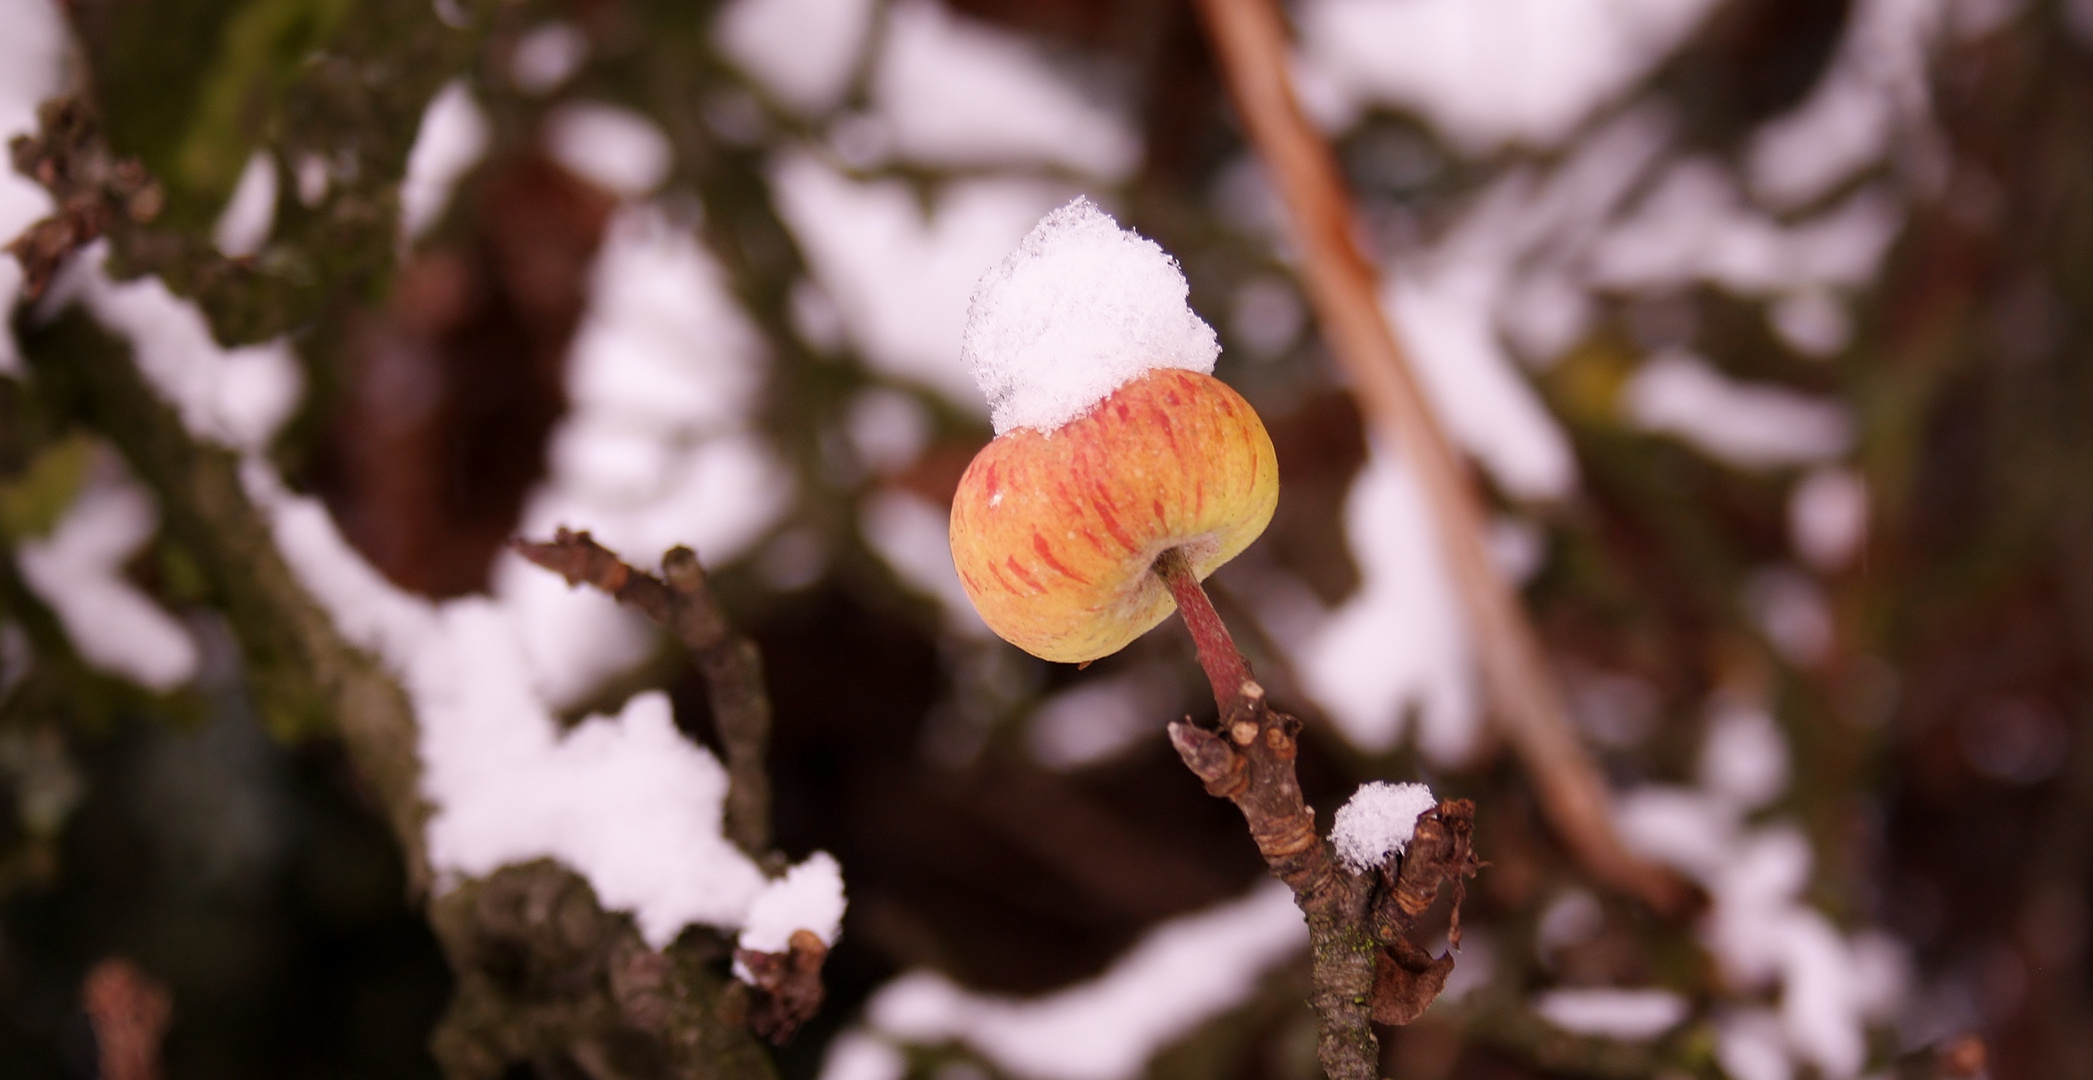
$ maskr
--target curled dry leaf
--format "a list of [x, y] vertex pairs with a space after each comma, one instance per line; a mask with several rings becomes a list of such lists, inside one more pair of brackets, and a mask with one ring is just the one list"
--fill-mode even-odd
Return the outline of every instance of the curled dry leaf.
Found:
[[[1468, 800], [1448, 800], [1420, 817], [1405, 854], [1381, 868], [1373, 914], [1374, 938], [1383, 944], [1375, 963], [1372, 1015], [1374, 1022], [1400, 1026], [1414, 1021], [1439, 996], [1455, 963], [1454, 954], [1460, 943], [1460, 907], [1465, 895], [1465, 881], [1482, 867], [1472, 848], [1474, 805]], [[1448, 953], [1435, 959], [1409, 937], [1416, 921], [1434, 902], [1443, 884], [1453, 888]]]

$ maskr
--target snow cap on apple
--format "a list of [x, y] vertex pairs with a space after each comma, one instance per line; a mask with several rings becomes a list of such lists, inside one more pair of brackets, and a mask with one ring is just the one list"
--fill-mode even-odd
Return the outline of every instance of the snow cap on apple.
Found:
[[1081, 663], [1113, 653], [1169, 615], [1175, 603], [1152, 567], [1163, 553], [1176, 549], [1201, 580], [1261, 535], [1277, 504], [1277, 466], [1271, 440], [1248, 402], [1211, 375], [1219, 350], [1214, 333], [1187, 305], [1188, 288], [1177, 263], [1153, 242], [1123, 229], [1087, 199], [1079, 198], [1045, 217], [1011, 256], [984, 276], [974, 295], [962, 348], [991, 408], [996, 437], [974, 458], [955, 494], [949, 531], [961, 582], [987, 624], [1005, 639], [1046, 660]]

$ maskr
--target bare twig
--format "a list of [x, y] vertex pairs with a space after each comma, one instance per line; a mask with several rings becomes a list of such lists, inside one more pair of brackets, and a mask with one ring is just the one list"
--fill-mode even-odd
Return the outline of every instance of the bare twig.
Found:
[[1312, 1004], [1318, 1016], [1318, 1057], [1330, 1080], [1374, 1080], [1378, 1073], [1378, 1044], [1370, 1022], [1403, 1024], [1415, 1019], [1438, 995], [1455, 962], [1451, 953], [1435, 958], [1409, 938], [1417, 920], [1447, 882], [1456, 887], [1453, 944], [1458, 945], [1458, 904], [1463, 880], [1478, 868], [1471, 846], [1473, 804], [1464, 799], [1445, 802], [1419, 819], [1414, 836], [1399, 864], [1385, 865], [1372, 874], [1355, 873], [1340, 863], [1316, 831], [1314, 813], [1304, 801], [1295, 772], [1299, 720], [1272, 709], [1182, 555], [1174, 550], [1158, 560], [1155, 569], [1172, 591], [1215, 692], [1221, 718], [1216, 732], [1184, 722], [1170, 724], [1169, 735], [1180, 756], [1213, 795], [1230, 799], [1239, 808], [1271, 873], [1289, 886], [1309, 925], [1312, 960]]
[[1481, 664], [1496, 716], [1537, 787], [1551, 824], [1594, 877], [1668, 914], [1682, 914], [1694, 905], [1696, 893], [1684, 879], [1629, 854], [1613, 830], [1607, 790], [1590, 756], [1569, 729], [1558, 689], [1546, 667], [1542, 648], [1514, 593], [1490, 559], [1481, 498], [1428, 406], [1376, 298], [1375, 274], [1356, 241], [1350, 202], [1328, 145], [1305, 119], [1292, 92], [1287, 72], [1286, 32], [1274, 0], [1198, 0], [1205, 26], [1244, 126], [1284, 200], [1302, 253], [1306, 285], [1332, 351], [1349, 376], [1373, 430], [1415, 467], [1478, 644]]
[[578, 533], [561, 528], [549, 544], [517, 540], [513, 549], [537, 565], [561, 574], [571, 585], [590, 584], [670, 630], [689, 650], [705, 678], [712, 713], [725, 754], [730, 783], [726, 809], [726, 835], [754, 860], [765, 862], [770, 848], [769, 783], [765, 765], [772, 713], [755, 644], [732, 631], [708, 589], [701, 563], [689, 548], [677, 546], [664, 555], [661, 579], [635, 569], [595, 542], [586, 530]]

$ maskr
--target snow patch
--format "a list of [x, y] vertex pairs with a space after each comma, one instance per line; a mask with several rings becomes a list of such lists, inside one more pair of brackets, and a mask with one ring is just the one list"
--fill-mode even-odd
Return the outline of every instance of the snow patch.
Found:
[[1426, 785], [1414, 783], [1397, 784], [1377, 781], [1362, 785], [1335, 814], [1330, 838], [1341, 861], [1356, 873], [1366, 873], [1404, 851], [1411, 840], [1419, 817], [1437, 807], [1437, 800]]
[[1950, 5], [1942, 0], [1862, 0], [1854, 5], [1833, 62], [1809, 95], [1796, 109], [1765, 124], [1755, 135], [1745, 162], [1754, 193], [1774, 207], [1784, 209], [1809, 204], [1887, 154], [1898, 130], [1929, 123], [1931, 73], [1929, 51]]
[[1044, 217], [1012, 254], [982, 278], [970, 307], [961, 350], [991, 409], [994, 428], [999, 435], [1021, 427], [1050, 432], [1087, 411], [1117, 388], [1152, 370], [1169, 367], [1211, 374], [1220, 350], [1213, 329], [1189, 309], [1187, 284], [1177, 262], [1153, 242], [1123, 228], [1088, 200], [1080, 197]]
[[1808, 840], [1793, 823], [1748, 826], [1745, 815], [1777, 794], [1786, 781], [1786, 746], [1762, 706], [1723, 700], [1703, 748], [1703, 788], [1643, 788], [1625, 793], [1616, 803], [1616, 823], [1630, 849], [1685, 871], [1706, 887], [1712, 902], [1699, 930], [1703, 944], [1721, 965], [1726, 981], [1746, 992], [1778, 987], [1778, 1009], [1733, 1013], [1718, 1021], [1717, 1056], [1727, 1073], [1738, 1078], [1792, 1077], [1797, 1061], [1810, 1065], [1823, 1077], [1844, 1080], [1856, 1076], [1866, 1060], [1865, 1025], [1887, 1019], [1897, 1006], [1906, 978], [1902, 947], [1878, 932], [1842, 933], [1826, 916], [1803, 901], [1814, 857]]
[[1553, 1026], [1578, 1035], [1633, 1041], [1649, 1041], [1681, 1024], [1689, 1013], [1688, 1003], [1682, 996], [1668, 991], [1649, 989], [1584, 988], [1551, 990], [1536, 997], [1533, 1004], [1534, 1011]]
[[[414, 704], [424, 794], [432, 808], [426, 842], [440, 888], [518, 862], [551, 857], [585, 875], [606, 907], [630, 912], [647, 942], [660, 948], [691, 922], [739, 930], [769, 889], [768, 915], [831, 935], [842, 900], [832, 863], [820, 857], [777, 886], [720, 834], [727, 776], [715, 757], [677, 732], [666, 696], [655, 691], [630, 698], [616, 716], [592, 716], [562, 734], [554, 699], [579, 696], [603, 675], [642, 657], [652, 637], [606, 599], [574, 591], [509, 554], [496, 569], [497, 595], [437, 603], [394, 587], [352, 549], [320, 502], [291, 494], [261, 453], [296, 391], [288, 349], [220, 350], [193, 304], [173, 299], [155, 278], [117, 286], [89, 262], [79, 294], [96, 315], [131, 339], [141, 370], [196, 435], [242, 451], [241, 479], [293, 572], [351, 643], [376, 655]], [[607, 545], [637, 565], [649, 565], [673, 543], [695, 543], [713, 566], [729, 560], [767, 528], [790, 493], [789, 474], [744, 427], [762, 354], [693, 238], [650, 207], [628, 207], [614, 220], [596, 268], [593, 296], [572, 368], [590, 391], [575, 394], [564, 462], [533, 497], [522, 530], [536, 536], [568, 523], [596, 529]], [[628, 489], [602, 498], [575, 485], [576, 460], [631, 471]], [[149, 616], [123, 615], [96, 622], [135, 628]], [[680, 398], [664, 391], [695, 381], [699, 389]], [[256, 387], [274, 394], [256, 406]], [[660, 445], [634, 444], [634, 432]]]
[[1622, 391], [1622, 404], [1627, 417], [1643, 430], [1673, 434], [1724, 461], [1749, 470], [1820, 462], [1843, 456], [1854, 444], [1853, 422], [1843, 404], [1770, 384], [1748, 384], [1728, 379], [1699, 357], [1673, 351], [1653, 358], [1634, 374]]
[[406, 172], [399, 188], [401, 237], [409, 242], [420, 238], [439, 220], [449, 204], [455, 184], [484, 156], [490, 137], [489, 122], [463, 79], [448, 82], [427, 105], [408, 158]]
[[588, 37], [580, 28], [564, 21], [551, 21], [533, 28], [519, 39], [510, 58], [510, 78], [522, 92], [536, 96], [550, 93], [571, 78], [587, 60], [590, 49]]
[[833, 107], [847, 90], [872, 23], [876, 0], [736, 0], [724, 8], [714, 26], [714, 38], [727, 57], [779, 101], [805, 115], [816, 115]]
[[52, 610], [82, 659], [92, 666], [159, 692], [169, 691], [189, 681], [197, 671], [200, 656], [197, 643], [185, 627], [124, 576], [123, 567], [156, 534], [159, 517], [150, 495], [109, 459], [105, 470], [82, 490], [47, 537], [21, 539], [14, 554], [25, 584]]
[[1099, 977], [1040, 998], [1020, 1000], [973, 993], [934, 973], [907, 974], [879, 991], [865, 1009], [870, 1026], [887, 1036], [918, 1043], [965, 1042], [1005, 1071], [1028, 1080], [1132, 1080], [1157, 1050], [1250, 996], [1265, 971], [1306, 946], [1306, 927], [1289, 890], [1277, 882], [1264, 882], [1243, 899], [1209, 910], [1171, 920], [1153, 929]]
[[175, 297], [158, 277], [148, 276], [117, 284], [102, 269], [107, 244], [99, 243], [81, 256], [79, 297], [98, 320], [132, 340], [135, 364], [161, 398], [176, 409], [185, 427], [195, 436], [241, 452], [263, 451], [295, 407], [303, 390], [303, 371], [284, 339], [227, 350], [218, 347], [204, 318], [193, 304]]
[[1026, 39], [958, 15], [930, 0], [901, 0], [888, 13], [883, 52], [872, 81], [872, 96], [895, 153], [925, 165], [950, 167], [1046, 164], [1113, 181], [1125, 179], [1139, 161], [1140, 143], [1122, 116], [1089, 98], [1078, 84], [1046, 63]]
[[963, 588], [950, 551], [950, 514], [918, 495], [898, 490], [883, 490], [868, 497], [860, 507], [860, 529], [867, 542], [909, 586], [939, 602], [950, 630], [965, 637], [986, 640], [996, 640]]
[[1713, 0], [1611, 0], [1607, 2], [1566, 2], [1562, 0], [1309, 0], [1298, 7], [1305, 66], [1318, 71], [1322, 100], [1342, 96], [1350, 101], [1323, 100], [1319, 112], [1332, 119], [1357, 112], [1358, 103], [1374, 102], [1415, 108], [1463, 150], [1479, 155], [1511, 142], [1549, 148], [1566, 140], [1598, 107], [1626, 92], [1700, 23]]
[[596, 102], [576, 102], [560, 106], [546, 119], [545, 138], [550, 155], [569, 171], [620, 197], [635, 198], [655, 190], [668, 176], [672, 163], [672, 150], [666, 136], [652, 120], [630, 109]]
[[[1069, 197], [1064, 187], [1031, 180], [995, 179], [950, 182], [939, 189], [927, 215], [911, 186], [901, 180], [853, 181], [804, 152], [786, 153], [772, 172], [772, 185], [778, 204], [821, 285], [840, 312], [848, 339], [880, 373], [927, 387], [962, 409], [983, 412], [983, 400], [960, 353], [970, 296], [983, 272], [1005, 257], [1042, 215]], [[894, 273], [895, 266], [908, 266], [909, 273]]]
[[1449, 765], [1464, 760], [1475, 745], [1481, 722], [1472, 642], [1417, 480], [1408, 466], [1375, 447], [1346, 499], [1345, 532], [1362, 576], [1358, 591], [1300, 635], [1277, 638], [1295, 643], [1294, 661], [1304, 686], [1354, 745], [1375, 754], [1392, 748], [1401, 740], [1413, 711], [1419, 723], [1418, 744], [1430, 761]]
[[229, 258], [249, 257], [257, 253], [267, 240], [274, 222], [278, 196], [278, 179], [275, 159], [266, 150], [257, 150], [250, 156], [213, 230], [213, 242], [219, 252]]
[[818, 1080], [901, 1080], [908, 1073], [908, 1062], [902, 1052], [890, 1043], [861, 1029], [852, 1029], [841, 1034], [830, 1044]]
[[1144, 666], [1115, 677], [1092, 679], [1048, 697], [1034, 710], [1026, 728], [1027, 744], [1035, 758], [1050, 769], [1073, 769], [1107, 759], [1144, 738], [1162, 735], [1167, 719], [1182, 701], [1179, 685], [1159, 669]]
[[1819, 571], [1836, 571], [1849, 563], [1865, 541], [1870, 501], [1865, 479], [1855, 471], [1839, 468], [1816, 469], [1797, 484], [1790, 496], [1788, 513], [1791, 544], [1804, 560]]
[[838, 937], [845, 908], [844, 886], [839, 863], [826, 852], [817, 852], [779, 878], [770, 882], [750, 905], [738, 943], [742, 949], [771, 953], [787, 952], [792, 934], [805, 929], [820, 937], [824, 944], [833, 945]]

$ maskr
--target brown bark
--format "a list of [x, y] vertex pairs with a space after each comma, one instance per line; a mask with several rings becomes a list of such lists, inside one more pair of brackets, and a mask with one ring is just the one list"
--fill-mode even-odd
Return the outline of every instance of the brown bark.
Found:
[[1445, 802], [1421, 817], [1406, 853], [1373, 874], [1356, 874], [1341, 864], [1317, 833], [1313, 810], [1306, 805], [1295, 773], [1300, 720], [1272, 709], [1184, 559], [1173, 552], [1158, 560], [1156, 571], [1171, 589], [1217, 697], [1220, 715], [1217, 731], [1178, 721], [1168, 728], [1173, 746], [1210, 793], [1236, 803], [1270, 872], [1290, 887], [1310, 929], [1312, 1006], [1318, 1016], [1318, 1057], [1330, 1080], [1373, 1080], [1378, 1070], [1378, 1045], [1371, 1023], [1403, 1024], [1415, 1019], [1435, 1000], [1455, 962], [1451, 952], [1435, 959], [1409, 938], [1417, 920], [1447, 882], [1455, 887], [1454, 945], [1458, 945], [1458, 906], [1463, 880], [1479, 868], [1471, 847], [1473, 805], [1464, 799]]

